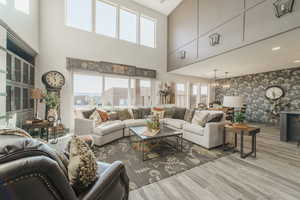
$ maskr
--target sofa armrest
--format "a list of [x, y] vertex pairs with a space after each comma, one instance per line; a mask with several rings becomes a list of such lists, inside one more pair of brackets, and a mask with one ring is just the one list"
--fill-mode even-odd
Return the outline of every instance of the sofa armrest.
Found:
[[95, 125], [95, 121], [94, 120], [84, 119], [75, 119], [75, 131], [74, 129], [75, 135], [85, 135], [92, 134], [94, 130]]
[[222, 144], [223, 138], [223, 134], [225, 123], [224, 121], [220, 122], [215, 122], [207, 123], [205, 129], [204, 128], [204, 133], [207, 137], [209, 145], [210, 146], [218, 146]]
[[110, 166], [102, 172], [101, 173], [99, 178], [88, 192], [84, 194], [82, 200], [95, 200], [118, 199], [127, 200], [129, 195], [129, 179], [127, 175], [125, 167], [122, 162], [118, 161], [116, 161]]

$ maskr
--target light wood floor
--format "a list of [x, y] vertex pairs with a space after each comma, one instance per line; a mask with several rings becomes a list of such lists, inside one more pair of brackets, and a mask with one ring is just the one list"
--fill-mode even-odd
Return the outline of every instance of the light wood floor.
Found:
[[143, 187], [137, 190], [130, 192], [130, 200], [184, 200], [188, 199], [195, 200], [284, 200], [300, 200], [300, 151], [295, 144], [287, 143], [279, 141], [279, 130], [273, 127], [261, 126], [262, 130], [261, 134], [257, 137], [257, 158], [240, 159], [239, 154], [237, 153], [221, 158], [213, 162], [208, 163], [152, 184]]

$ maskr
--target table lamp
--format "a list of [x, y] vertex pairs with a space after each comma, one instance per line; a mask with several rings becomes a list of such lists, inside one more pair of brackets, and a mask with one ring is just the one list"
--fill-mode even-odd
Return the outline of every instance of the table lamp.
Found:
[[31, 100], [32, 98], [35, 102], [34, 115], [34, 119], [37, 120], [38, 120], [38, 111], [37, 113], [38, 101], [42, 99], [43, 99], [43, 92], [42, 90], [38, 88], [35, 88], [31, 90]]
[[244, 104], [244, 97], [238, 96], [224, 96], [223, 105], [224, 107], [235, 108], [242, 108]]

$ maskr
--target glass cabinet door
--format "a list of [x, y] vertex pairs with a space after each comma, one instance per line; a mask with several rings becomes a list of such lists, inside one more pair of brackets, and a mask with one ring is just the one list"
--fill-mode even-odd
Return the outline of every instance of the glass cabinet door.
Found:
[[12, 80], [12, 56], [11, 55], [7, 53], [6, 59], [7, 67], [7, 73], [6, 77], [8, 80]]
[[23, 65], [23, 83], [28, 84], [29, 82], [29, 75], [28, 71], [29, 69], [29, 65], [28, 64], [24, 62]]
[[17, 82], [21, 82], [21, 60], [17, 58], [15, 58], [15, 81]]

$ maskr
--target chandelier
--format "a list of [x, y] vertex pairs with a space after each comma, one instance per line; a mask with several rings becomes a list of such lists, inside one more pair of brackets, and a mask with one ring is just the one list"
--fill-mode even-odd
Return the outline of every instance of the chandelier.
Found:
[[225, 82], [222, 87], [225, 89], [230, 88], [230, 84], [228, 78], [228, 72], [225, 72]]

